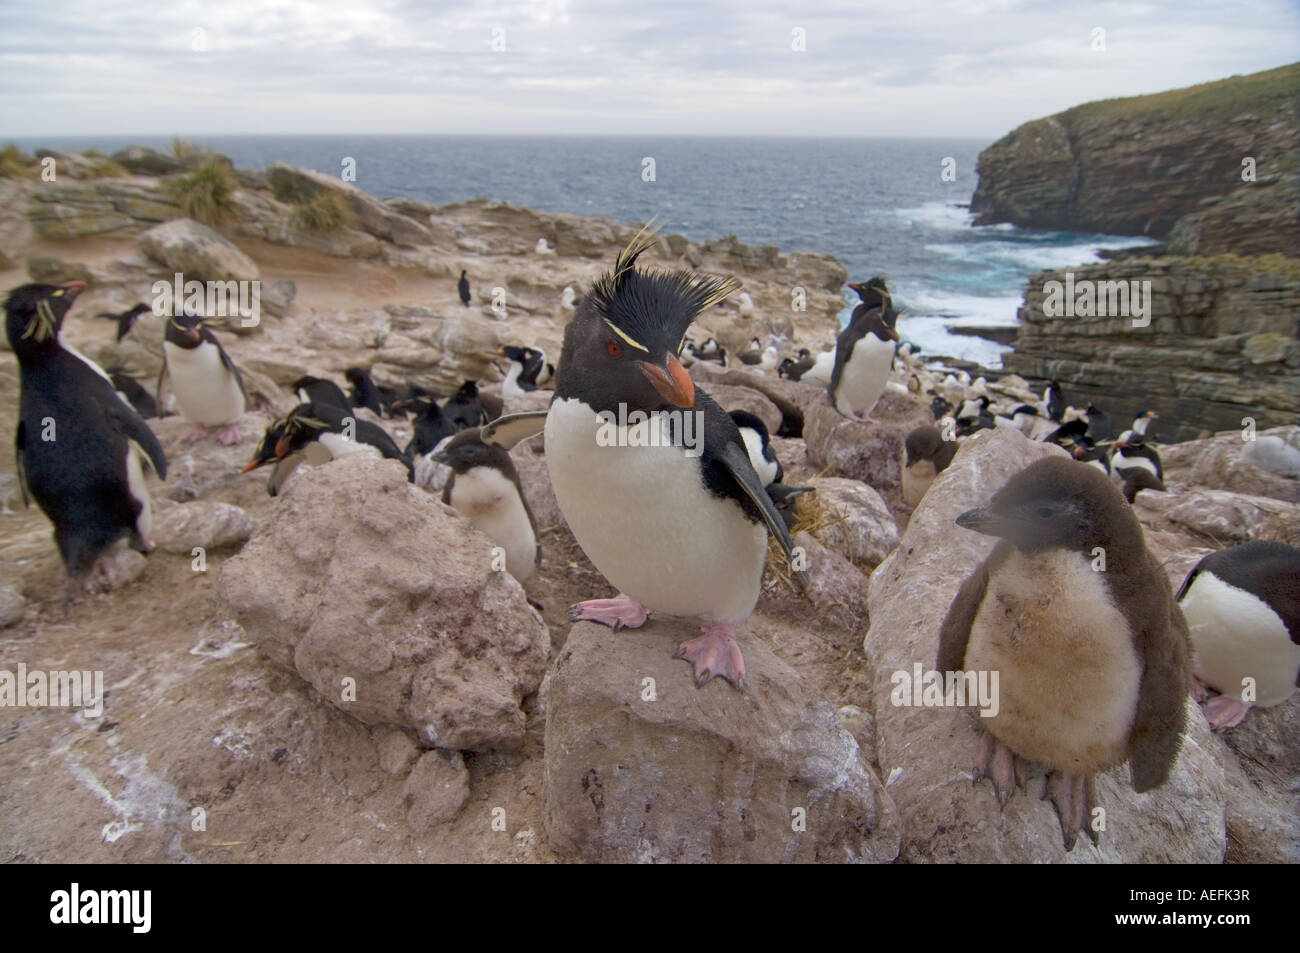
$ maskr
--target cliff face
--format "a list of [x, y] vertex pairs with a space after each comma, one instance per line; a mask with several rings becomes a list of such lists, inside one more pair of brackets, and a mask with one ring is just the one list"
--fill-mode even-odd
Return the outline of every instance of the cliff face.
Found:
[[1092, 401], [1124, 425], [1140, 409], [1153, 409], [1160, 413], [1159, 436], [1162, 442], [1192, 439], [1203, 430], [1241, 430], [1244, 417], [1254, 417], [1258, 429], [1300, 422], [1300, 264], [1279, 255], [1254, 258], [1167, 258], [1105, 263], [1071, 269], [1075, 289], [1090, 281], [1149, 282], [1149, 325], [1139, 328], [1129, 316], [1050, 316], [1048, 281], [1067, 282], [1065, 269], [1031, 275], [1019, 316], [1020, 325], [1013, 352], [1004, 358], [1005, 369], [1026, 377], [1061, 380], [1071, 404], [1083, 406]]
[[[1300, 234], [1300, 63], [1278, 69], [1154, 95], [1090, 103], [1020, 126], [981, 153], [978, 166], [979, 184], [970, 204], [978, 225], [1010, 222], [1023, 227], [1170, 237], [1173, 254], [1214, 254], [1222, 252], [1298, 254]], [[1243, 181], [1243, 158], [1254, 158], [1254, 182]]]

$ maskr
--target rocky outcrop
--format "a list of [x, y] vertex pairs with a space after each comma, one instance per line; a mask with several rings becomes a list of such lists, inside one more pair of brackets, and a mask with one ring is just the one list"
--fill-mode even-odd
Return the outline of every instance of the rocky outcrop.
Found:
[[1162, 448], [1161, 457], [1166, 481], [1194, 486], [1200, 488], [1269, 497], [1300, 504], [1300, 474], [1289, 467], [1300, 454], [1300, 425], [1262, 431], [1243, 428], [1199, 440], [1185, 442]]
[[168, 221], [181, 215], [180, 208], [158, 181], [127, 179], [108, 179], [86, 183], [64, 184], [49, 183], [32, 191], [27, 215], [41, 237], [52, 239], [69, 239], [127, 230], [135, 230], [153, 223]]
[[[1141, 259], [1082, 266], [1069, 270], [1077, 300], [1082, 281], [1102, 290], [1104, 282], [1150, 282], [1143, 299], [1150, 307], [1148, 326], [1134, 326], [1149, 316], [1138, 317], [1114, 314], [1110, 292], [1098, 290], [1092, 316], [1050, 316], [1045, 310], [1053, 281], [1060, 283], [1063, 299], [1068, 272], [1056, 269], [1031, 276], [1019, 314], [1020, 326], [1013, 353], [1004, 356], [1004, 368], [1028, 378], [1062, 381], [1068, 401], [1080, 408], [1093, 401], [1121, 425], [1145, 408], [1160, 412], [1159, 437], [1166, 442], [1191, 440], [1203, 431], [1242, 430], [1248, 416], [1258, 429], [1300, 423], [1300, 265], [1280, 255], [1246, 259], [1227, 256], [1212, 259]], [[1110, 315], [1100, 315], [1102, 297]]]
[[812, 696], [799, 675], [756, 638], [744, 642], [749, 688], [744, 694], [719, 681], [696, 689], [688, 665], [671, 657], [678, 643], [697, 634], [694, 625], [653, 621], [641, 630], [616, 634], [591, 622], [574, 625], [550, 677], [546, 705], [544, 812], [550, 845], [562, 856], [594, 862], [890, 862], [897, 856], [899, 839], [895, 807], [879, 780], [865, 764], [858, 745], [827, 702]]
[[452, 510], [408, 483], [406, 471], [398, 464], [355, 453], [319, 468], [294, 475], [269, 521], [221, 570], [221, 591], [250, 637], [272, 661], [303, 676], [327, 702], [369, 724], [392, 724], [414, 730], [427, 746], [449, 749], [517, 749], [523, 742], [525, 717], [519, 703], [540, 685], [549, 645], [548, 631], [511, 575], [492, 571], [492, 543]]
[[1159, 94], [1090, 103], [1024, 124], [981, 152], [978, 165], [979, 183], [970, 205], [978, 225], [1008, 222], [1024, 227], [1170, 238], [1173, 253], [1296, 253], [1300, 246], [1300, 222], [1293, 211], [1300, 193], [1300, 173], [1294, 157], [1300, 152], [1300, 115], [1296, 93], [1300, 64]]
[[972, 783], [972, 768], [978, 743], [977, 716], [966, 710], [892, 704], [893, 673], [911, 674], [918, 662], [925, 672], [934, 668], [940, 625], [962, 580], [992, 549], [989, 538], [953, 526], [957, 514], [984, 503], [1012, 475], [1037, 460], [1063, 452], [1053, 446], [1032, 442], [1013, 429], [984, 430], [965, 440], [951, 465], [938, 476], [915, 512], [897, 548], [871, 577], [869, 605], [872, 623], [864, 644], [873, 678], [878, 761], [904, 825], [902, 859], [909, 862], [1020, 863], [1174, 862], [1219, 863], [1225, 850], [1225, 781], [1223, 769], [1211, 752], [1215, 743], [1203, 718], [1192, 707], [1188, 714], [1189, 731], [1169, 782], [1141, 796], [1132, 791], [1125, 765], [1096, 778], [1097, 800], [1109, 820], [1098, 847], [1082, 837], [1071, 853], [1062, 848], [1059, 821], [1049, 801], [1041, 800], [1042, 772], [1034, 767], [1024, 790], [1017, 790], [1002, 810], [988, 781]]
[[428, 229], [350, 184], [335, 177], [273, 161], [266, 171], [271, 190], [280, 198], [291, 196], [297, 200], [309, 200], [321, 191], [332, 190], [342, 197], [355, 216], [360, 229], [382, 240], [405, 246], [430, 244], [432, 239]]
[[173, 271], [181, 273], [186, 280], [215, 281], [250, 281], [260, 279], [259, 267], [240, 249], [209, 227], [187, 218], [177, 218], [150, 229], [139, 236], [140, 249], [151, 258]]

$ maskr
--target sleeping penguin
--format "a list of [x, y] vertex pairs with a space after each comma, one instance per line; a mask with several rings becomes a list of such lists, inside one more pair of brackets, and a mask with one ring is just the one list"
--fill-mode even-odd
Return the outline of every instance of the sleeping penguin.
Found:
[[199, 315], [183, 314], [168, 319], [163, 344], [165, 362], [157, 389], [161, 406], [164, 376], [170, 379], [181, 415], [197, 427], [185, 439], [192, 441], [204, 437], [209, 427], [222, 427], [218, 437], [221, 444], [232, 445], [240, 441], [237, 423], [244, 412], [247, 398], [241, 375], [216, 337]]
[[736, 279], [687, 271], [640, 272], [634, 264], [655, 239], [642, 231], [586, 295], [566, 330], [550, 412], [510, 415], [485, 428], [484, 439], [506, 446], [535, 434], [543, 415], [547, 464], [558, 503], [579, 545], [621, 595], [617, 598], [589, 600], [571, 608], [571, 620], [593, 620], [616, 628], [641, 626], [652, 612], [704, 619], [701, 636], [682, 644], [675, 656], [691, 662], [697, 686], [718, 675], [743, 689], [746, 669], [736, 638], [737, 626], [750, 616], [760, 592], [769, 532], [794, 561], [788, 530], [752, 465], [743, 440], [733, 420], [689, 378], [677, 356], [692, 320], [739, 287]]
[[858, 304], [848, 325], [837, 339], [834, 364], [828, 390], [832, 405], [843, 415], [854, 419], [870, 421], [870, 413], [884, 391], [892, 368], [895, 346], [900, 337], [894, 327], [897, 316], [890, 305], [889, 296], [882, 279], [874, 279], [866, 285], [849, 284], [864, 299]]
[[[1184, 704], [1191, 678], [1187, 629], [1160, 564], [1148, 553], [1139, 521], [1108, 478], [1089, 467], [1055, 456], [1034, 463], [1010, 479], [993, 497], [990, 505], [961, 513], [956, 525], [1000, 539], [987, 558], [961, 586], [941, 626], [936, 667], [941, 672], [1000, 672], [998, 713], [979, 719], [984, 729], [975, 780], [988, 775], [1002, 804], [1014, 793], [1016, 756], [1041, 764], [1049, 774], [1048, 787], [1061, 821], [1065, 847], [1071, 850], [1081, 829], [1096, 839], [1090, 824], [1093, 805], [1092, 775], [1129, 761], [1134, 789], [1141, 794], [1167, 781], [1184, 734]], [[1105, 571], [1093, 571], [1099, 547], [1105, 555]]]
[[76, 586], [89, 574], [99, 556], [124, 536], [137, 551], [152, 551], [150, 498], [142, 471], [150, 465], [162, 479], [166, 477], [166, 460], [158, 440], [138, 414], [117, 392], [103, 371], [60, 341], [61, 322], [85, 284], [74, 280], [62, 286], [31, 284], [13, 289], [5, 303], [7, 337], [20, 366], [20, 394], [15, 442], [16, 468], [25, 504], [34, 499], [54, 525], [54, 537], [69, 578], [65, 606]]
[[481, 440], [479, 430], [475, 428], [459, 432], [432, 456], [432, 460], [449, 467], [453, 471], [444, 488], [442, 501], [450, 505], [505, 550], [505, 569], [521, 583], [532, 577], [540, 560], [535, 522], [523, 495], [518, 475], [508, 452], [500, 446], [486, 444]]
[[412, 461], [401, 452], [386, 431], [378, 425], [355, 417], [330, 403], [299, 404], [287, 417], [275, 421], [268, 426], [251, 460], [240, 472], [247, 473], [269, 463], [275, 463], [267, 487], [269, 495], [276, 496], [297, 467], [303, 463], [318, 466], [350, 453], [376, 451], [385, 458], [398, 460], [406, 467], [409, 476], [413, 477]]
[[1227, 728], [1241, 724], [1252, 704], [1268, 707], [1287, 701], [1300, 683], [1300, 550], [1277, 542], [1253, 541], [1210, 554], [1200, 561], [1187, 576], [1177, 595], [1195, 650], [1195, 673], [1199, 681], [1220, 693], [1204, 703], [1204, 711], [1212, 729]]

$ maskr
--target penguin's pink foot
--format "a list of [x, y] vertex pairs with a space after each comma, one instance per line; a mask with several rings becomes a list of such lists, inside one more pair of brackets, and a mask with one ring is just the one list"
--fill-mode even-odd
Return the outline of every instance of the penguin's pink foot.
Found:
[[1204, 702], [1208, 693], [1207, 686], [1199, 678], [1194, 676], [1192, 681], [1191, 692], [1194, 701], [1199, 704]]
[[607, 625], [616, 631], [621, 628], [637, 628], [644, 624], [649, 615], [649, 610], [639, 603], [625, 597], [588, 600], [570, 607], [569, 614], [570, 621], [592, 621]]
[[218, 436], [219, 442], [226, 446], [237, 444], [240, 440], [240, 434], [237, 425], [232, 423], [223, 428]]
[[852, 418], [859, 422], [875, 424], [878, 422], [868, 413], [855, 413]]
[[205, 426], [199, 425], [194, 429], [183, 437], [184, 442], [194, 442], [203, 438], [207, 435], [208, 431]]
[[1238, 699], [1225, 695], [1218, 695], [1205, 702], [1203, 706], [1203, 711], [1212, 730], [1231, 728], [1241, 724], [1245, 718], [1251, 706]]
[[1093, 806], [1093, 783], [1090, 775], [1053, 772], [1049, 775], [1047, 789], [1043, 797], [1050, 797], [1059, 816], [1066, 852], [1073, 849], [1080, 831], [1085, 833], [1097, 844], [1099, 834], [1091, 825]]
[[742, 654], [735, 640], [736, 627], [735, 623], [715, 622], [705, 626], [700, 636], [681, 644], [674, 658], [687, 660], [693, 664], [696, 684], [698, 688], [714, 676], [725, 678], [741, 691], [745, 689], [745, 668]]
[[973, 779], [976, 784], [986, 776], [992, 780], [999, 806], [1004, 808], [1014, 791], [1018, 780], [1023, 780], [1023, 776], [1018, 777], [1016, 766], [1016, 757], [1012, 751], [985, 729], [981, 738], [975, 766]]

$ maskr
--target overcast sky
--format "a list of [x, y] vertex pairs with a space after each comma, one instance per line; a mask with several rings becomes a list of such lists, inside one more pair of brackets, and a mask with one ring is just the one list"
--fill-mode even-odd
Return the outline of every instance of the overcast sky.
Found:
[[[269, 133], [470, 133], [703, 134], [997, 137], [1020, 123], [1085, 101], [1168, 89], [1300, 61], [1300, 5], [1294, 0], [1169, 1], [1084, 3], [1031, 0], [845, 2], [815, 3], [815, 14], [793, 0], [646, 0], [617, 6], [609, 0], [420, 3], [413, 0], [240, 0], [228, 3], [129, 3], [112, 0], [0, 1], [0, 136]], [[804, 31], [806, 50], [793, 50], [795, 29]], [[1104, 30], [1104, 50], [1093, 49], [1097, 28]]]

